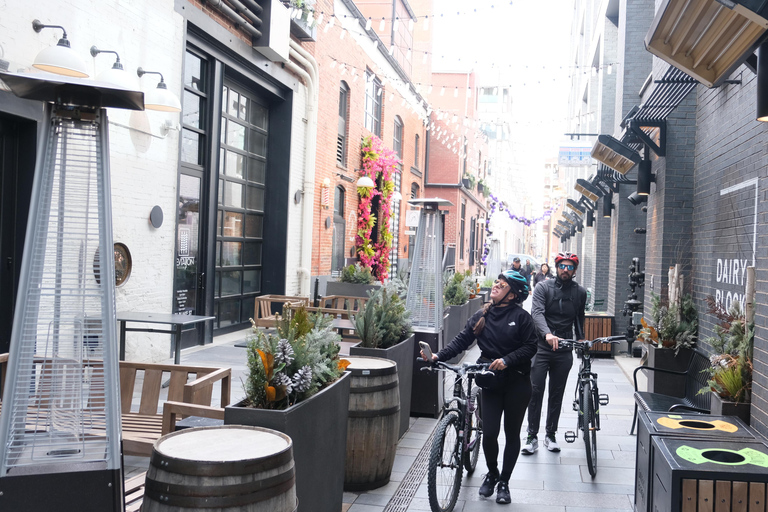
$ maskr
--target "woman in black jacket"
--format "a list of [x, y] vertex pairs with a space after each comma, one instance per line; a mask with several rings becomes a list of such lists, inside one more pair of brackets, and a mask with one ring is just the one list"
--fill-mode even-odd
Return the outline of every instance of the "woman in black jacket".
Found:
[[[480, 362], [490, 362], [490, 368], [496, 373], [493, 389], [484, 388], [482, 392], [483, 449], [489, 471], [479, 490], [480, 496], [490, 497], [496, 487], [497, 503], [511, 503], [508, 482], [518, 457], [521, 442], [520, 431], [531, 394], [530, 370], [531, 360], [536, 352], [537, 341], [534, 324], [530, 315], [521, 306], [529, 294], [527, 280], [516, 271], [507, 270], [495, 281], [490, 294], [491, 301], [469, 319], [464, 329], [443, 349], [432, 357], [433, 362], [448, 360], [469, 348], [476, 338], [481, 352]], [[498, 437], [500, 432], [502, 412], [504, 416], [505, 446], [501, 473], [498, 469]]]
[[532, 288], [534, 288], [539, 282], [554, 278], [547, 263], [542, 263], [541, 266], [540, 271], [534, 276], [533, 280], [533, 284]]

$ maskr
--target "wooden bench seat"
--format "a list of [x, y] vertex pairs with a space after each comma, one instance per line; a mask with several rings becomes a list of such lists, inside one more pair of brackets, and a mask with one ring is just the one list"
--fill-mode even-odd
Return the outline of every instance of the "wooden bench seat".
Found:
[[277, 318], [276, 314], [281, 312], [284, 305], [295, 306], [309, 306], [309, 299], [306, 297], [295, 296], [275, 295], [269, 295], [256, 296], [253, 325], [257, 327], [274, 328], [277, 324]]

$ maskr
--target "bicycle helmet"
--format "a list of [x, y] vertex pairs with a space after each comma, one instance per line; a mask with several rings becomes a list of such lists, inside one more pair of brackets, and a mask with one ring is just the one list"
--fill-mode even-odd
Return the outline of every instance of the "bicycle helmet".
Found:
[[509, 284], [511, 290], [515, 295], [514, 303], [521, 303], [525, 301], [529, 294], [529, 288], [527, 279], [518, 272], [514, 270], [506, 270], [499, 275], [499, 279], [502, 279]]
[[562, 261], [568, 260], [573, 262], [577, 269], [579, 265], [579, 259], [577, 254], [569, 252], [559, 252], [555, 258], [555, 267]]

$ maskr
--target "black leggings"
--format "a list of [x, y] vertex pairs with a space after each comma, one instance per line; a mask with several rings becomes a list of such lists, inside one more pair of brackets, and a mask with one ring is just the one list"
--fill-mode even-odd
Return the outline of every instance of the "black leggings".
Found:
[[482, 444], [487, 466], [490, 472], [498, 472], [498, 437], [500, 432], [502, 412], [504, 414], [505, 447], [502, 470], [499, 478], [505, 482], [509, 480], [517, 460], [521, 448], [520, 433], [522, 424], [531, 395], [531, 384], [529, 375], [523, 375], [513, 370], [509, 370], [510, 374], [507, 386], [499, 391], [482, 390], [482, 400], [483, 438]]

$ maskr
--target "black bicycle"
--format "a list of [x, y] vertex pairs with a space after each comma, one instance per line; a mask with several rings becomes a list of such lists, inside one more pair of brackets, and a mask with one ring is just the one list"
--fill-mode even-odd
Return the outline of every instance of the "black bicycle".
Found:
[[470, 475], [475, 469], [478, 461], [482, 437], [482, 425], [480, 401], [480, 388], [472, 385], [476, 375], [492, 373], [488, 368], [488, 364], [469, 364], [453, 365], [438, 361], [432, 366], [421, 369], [429, 371], [447, 370], [455, 373], [453, 397], [445, 401], [438, 426], [432, 444], [428, 466], [428, 496], [432, 512], [451, 512], [454, 508], [460, 491], [463, 469]]
[[[613, 336], [609, 337], [598, 338], [592, 341], [562, 340], [558, 342], [559, 346], [575, 348], [581, 360], [573, 403], [573, 409], [578, 412], [577, 423], [577, 430], [582, 432], [585, 445], [587, 465], [590, 475], [594, 477], [597, 471], [597, 433], [600, 429], [599, 405], [608, 405], [610, 397], [606, 394], [599, 394], [597, 382], [598, 375], [591, 370], [592, 357], [590, 350], [595, 343], [617, 343], [625, 340], [625, 336]], [[564, 434], [566, 442], [571, 443], [575, 442], [579, 432], [569, 431]]]

